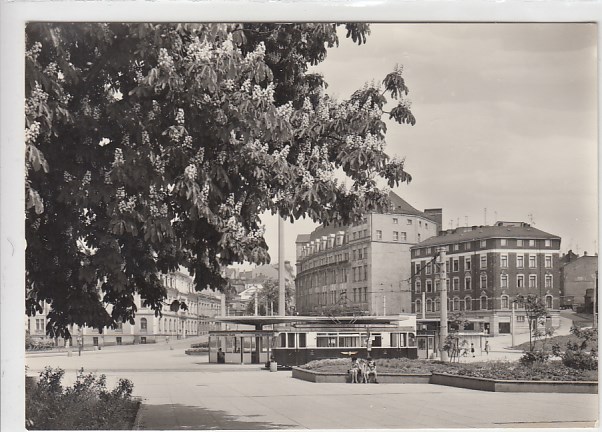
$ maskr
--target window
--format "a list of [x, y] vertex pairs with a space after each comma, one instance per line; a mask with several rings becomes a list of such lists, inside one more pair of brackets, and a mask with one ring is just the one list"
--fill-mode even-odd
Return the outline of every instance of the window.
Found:
[[402, 241], [406, 241], [407, 239], [407, 233], [405, 232], [401, 232], [401, 239]]
[[421, 235], [419, 232], [417, 235], [417, 242], [420, 242], [421, 240]]
[[452, 289], [455, 291], [459, 291], [460, 289], [460, 282], [459, 278], [455, 277], [452, 281]]
[[141, 318], [140, 323], [140, 330], [143, 331], [147, 331], [147, 319], [145, 318]]
[[471, 259], [470, 257], [466, 257], [465, 260], [465, 271], [471, 271]]
[[363, 289], [364, 293], [363, 300], [365, 303], [367, 300], [367, 287], [364, 287]]
[[529, 255], [529, 268], [536, 268], [536, 256], [534, 255]]
[[454, 259], [453, 262], [453, 266], [452, 268], [454, 272], [458, 272], [459, 270], [459, 259]]
[[357, 234], [357, 232], [353, 232], [352, 235], [353, 240], [356, 240]]
[[459, 244], [454, 244], [454, 251], [458, 251], [459, 249]]
[[306, 334], [304, 333], [300, 333], [298, 334], [299, 340], [299, 347], [301, 348], [305, 348], [306, 346]]
[[407, 225], [412, 225], [412, 219], [407, 219]]
[[427, 229], [428, 231], [428, 223], [425, 222], [424, 226], [426, 230]]
[[517, 268], [524, 268], [524, 255], [520, 254], [516, 256], [516, 264]]
[[432, 301], [430, 298], [426, 300], [426, 311], [428, 312], [432, 312]]
[[415, 263], [415, 275], [418, 275], [420, 272], [420, 263]]
[[529, 275], [529, 288], [536, 288], [537, 284], [537, 276], [535, 275]]
[[378, 240], [382, 240], [382, 231], [380, 230], [376, 230], [376, 239]]
[[434, 292], [438, 292], [440, 289], [440, 280], [438, 279], [436, 279], [435, 282]]
[[421, 281], [417, 280], [419, 281], [416, 281], [415, 286], [415, 291], [416, 293], [420, 293], [421, 291]]
[[421, 302], [420, 300], [416, 300], [415, 303], [415, 313], [420, 313], [422, 312], [421, 307]]
[[548, 275], [550, 274], [546, 275], [545, 276], [545, 288], [550, 289], [553, 287], [553, 283], [552, 275]]
[[481, 296], [480, 301], [480, 309], [483, 310], [487, 310], [487, 296]]
[[516, 321], [519, 322], [525, 322], [525, 316], [523, 315], [517, 315], [516, 317]]
[[454, 297], [453, 300], [452, 306], [452, 310], [456, 311], [460, 310], [460, 300], [458, 297]]
[[288, 347], [290, 348], [294, 348], [295, 346], [295, 333], [288, 333]]
[[352, 254], [354, 262], [356, 259], [357, 261], [357, 250], [353, 249], [355, 250], [352, 250]]
[[420, 227], [422, 227], [422, 221], [418, 221], [419, 228]]
[[509, 309], [509, 297], [506, 295], [505, 295], [501, 297], [501, 308], [504, 309]]
[[501, 246], [507, 246], [507, 239], [501, 239], [501, 243], [500, 241]]
[[480, 288], [482, 289], [486, 289], [487, 287], [487, 275], [483, 274], [480, 278]]
[[551, 241], [550, 239], [546, 239], [545, 242], [545, 247], [550, 247], [551, 245]]
[[534, 247], [535, 245], [535, 240], [529, 240], [529, 245], [530, 247]]
[[393, 218], [393, 224], [398, 224], [398, 218]]
[[480, 268], [482, 269], [487, 268], [487, 256], [485, 255], [481, 255], [480, 258]]
[[426, 274], [428, 275], [432, 274], [432, 264], [433, 263], [429, 262], [426, 267]]
[[500, 264], [502, 268], [508, 268], [508, 255], [501, 255], [500, 258]]
[[357, 302], [357, 288], [353, 288], [353, 302]]
[[465, 278], [465, 290], [470, 290], [472, 289], [471, 282], [471, 277], [469, 276]]
[[521, 239], [517, 239], [517, 247], [522, 247], [523, 245], [523, 240]]
[[393, 241], [399, 241], [399, 232], [397, 231], [393, 231]]
[[469, 296], [464, 299], [465, 306], [465, 310], [471, 310], [472, 308], [472, 300], [470, 296]]
[[480, 242], [480, 246], [481, 248], [485, 248], [486, 246], [486, 240], [481, 240]]
[[364, 281], [367, 281], [367, 265], [364, 265]]
[[508, 275], [506, 274], [502, 274], [501, 276], [500, 283], [500, 287], [503, 288], [508, 288]]
[[435, 299], [434, 304], [434, 311], [436, 312], [440, 311], [440, 301], [437, 297], [437, 299]]
[[517, 275], [517, 288], [524, 288], [524, 275]]
[[553, 297], [551, 295], [547, 295], [545, 299], [546, 308], [551, 309], [553, 306]]
[[431, 291], [432, 293], [432, 281], [430, 280], [426, 280], [426, 292], [430, 293]]
[[426, 250], [426, 254], [431, 254], [431, 249], [429, 246]]
[[550, 255], [546, 255], [545, 258], [545, 268], [552, 268], [552, 256]]
[[358, 250], [358, 259], [361, 260], [363, 259], [363, 255], [362, 251], [363, 252], [361, 248], [359, 249]]

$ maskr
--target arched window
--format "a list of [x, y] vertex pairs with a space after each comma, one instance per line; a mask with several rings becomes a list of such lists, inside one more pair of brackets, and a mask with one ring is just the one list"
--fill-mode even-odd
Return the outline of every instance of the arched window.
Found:
[[472, 300], [470, 296], [466, 296], [464, 300], [465, 306], [465, 310], [471, 310], [472, 308]]
[[553, 306], [553, 296], [549, 295], [547, 295], [545, 299], [546, 308], [551, 309]]
[[415, 288], [415, 292], [420, 293], [421, 291], [421, 281], [417, 280], [419, 281], [416, 281]]
[[421, 302], [420, 300], [416, 300], [415, 305], [415, 311], [417, 314], [422, 312], [421, 307]]
[[460, 310], [460, 299], [458, 297], [454, 297], [453, 302], [453, 310], [456, 311]]
[[146, 332], [147, 330], [147, 319], [145, 318], [141, 318], [140, 323], [140, 329], [142, 332]]
[[432, 312], [432, 301], [430, 298], [426, 300], [426, 311], [428, 312]]
[[481, 296], [480, 301], [480, 309], [483, 310], [487, 310], [487, 296]]
[[502, 297], [501, 295], [501, 308], [504, 309], [509, 309], [509, 298], [507, 295], [503, 295]]

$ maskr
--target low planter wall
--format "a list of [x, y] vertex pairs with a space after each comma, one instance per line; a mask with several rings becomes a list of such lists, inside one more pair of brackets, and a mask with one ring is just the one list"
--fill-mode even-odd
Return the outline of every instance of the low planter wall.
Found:
[[501, 392], [521, 392], [544, 393], [579, 393], [598, 394], [598, 383], [590, 381], [534, 381], [512, 380], [498, 380], [437, 373], [432, 373], [431, 384], [436, 384], [484, 391]]
[[[577, 393], [598, 394], [598, 383], [590, 381], [535, 381], [501, 380], [488, 379], [439, 373], [427, 374], [410, 374], [378, 373], [378, 383], [425, 384], [435, 384], [483, 391], [498, 392], [521, 392], [544, 393]], [[291, 377], [315, 383], [349, 383], [349, 375], [345, 373], [334, 373], [320, 372], [293, 367]]]
[[[332, 373], [318, 372], [304, 369], [297, 367], [293, 367], [292, 372], [292, 377], [295, 378], [311, 382], [320, 383], [346, 383], [350, 382], [348, 373]], [[428, 384], [431, 376], [430, 374], [405, 374], [383, 373], [378, 373], [378, 383], [403, 383], [412, 384], [417, 383]]]
[[185, 350], [185, 354], [190, 355], [203, 355], [208, 353], [208, 348], [191, 348], [193, 349], [189, 349]]

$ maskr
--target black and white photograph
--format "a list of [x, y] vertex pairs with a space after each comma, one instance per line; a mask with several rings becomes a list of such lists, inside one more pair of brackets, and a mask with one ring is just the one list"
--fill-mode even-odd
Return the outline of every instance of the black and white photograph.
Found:
[[403, 20], [332, 19], [326, 14], [318, 19], [204, 19], [202, 13], [184, 18], [47, 19], [35, 14], [17, 29], [20, 64], [2, 86], [15, 104], [2, 137], [2, 238], [3, 416], [8, 408], [26, 430], [502, 429], [515, 428], [595, 430], [599, 424], [598, 367], [598, 214], [599, 26], [595, 20]]

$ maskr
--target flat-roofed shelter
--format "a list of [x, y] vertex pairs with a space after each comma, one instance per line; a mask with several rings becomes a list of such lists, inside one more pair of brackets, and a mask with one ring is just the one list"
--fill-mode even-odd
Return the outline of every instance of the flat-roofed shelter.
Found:
[[218, 317], [214, 318], [223, 324], [222, 330], [209, 331], [209, 359], [211, 363], [219, 361], [217, 352], [220, 348], [224, 354], [223, 361], [227, 363], [259, 364], [267, 362], [270, 358], [271, 349], [278, 346], [276, 338], [279, 333], [296, 329], [300, 332], [322, 331], [334, 331], [353, 328], [368, 327], [383, 329], [392, 328], [399, 329], [401, 321], [412, 320], [408, 324], [406, 331], [415, 331], [415, 322], [410, 315], [395, 315], [391, 316], [238, 316]]

